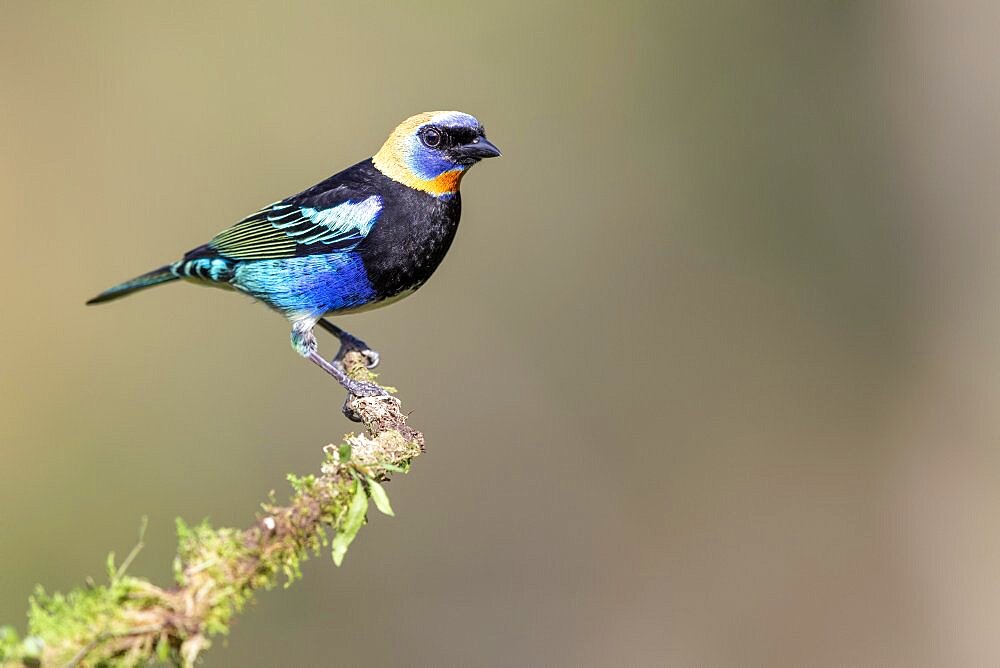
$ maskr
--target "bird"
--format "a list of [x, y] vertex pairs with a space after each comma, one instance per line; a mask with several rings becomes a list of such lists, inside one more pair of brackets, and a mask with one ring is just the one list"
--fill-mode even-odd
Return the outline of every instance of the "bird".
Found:
[[[359, 312], [387, 305], [413, 293], [427, 281], [445, 257], [457, 232], [461, 213], [460, 183], [468, 170], [483, 159], [501, 156], [500, 150], [487, 139], [484, 127], [474, 116], [456, 110], [418, 113], [398, 124], [375, 155], [357, 163], [300, 192], [263, 207], [172, 262], [107, 289], [86, 304], [108, 302], [151, 287], [179, 280], [244, 293], [284, 316], [290, 324], [292, 349], [336, 379], [351, 395], [362, 397], [386, 395], [376, 383], [349, 378], [339, 360], [346, 349], [361, 351], [369, 368], [378, 364], [379, 356], [367, 344], [326, 319], [330, 316]], [[329, 362], [319, 354], [314, 328], [318, 325], [340, 339], [340, 352]]]

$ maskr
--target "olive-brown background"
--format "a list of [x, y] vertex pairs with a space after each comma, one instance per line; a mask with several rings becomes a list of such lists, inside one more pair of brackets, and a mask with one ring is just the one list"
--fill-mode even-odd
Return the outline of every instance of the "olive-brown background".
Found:
[[206, 665], [977, 665], [1000, 663], [1000, 224], [1000, 47], [994, 36], [1000, 13], [991, 3], [862, 2], [654, 3], [308, 3], [0, 2], [0, 181], [3, 306], [0, 351], [0, 621], [20, 624], [34, 583], [63, 590], [101, 573], [106, 551], [128, 552], [143, 514], [150, 516], [147, 544], [132, 571], [169, 582], [174, 516], [245, 526], [269, 489], [285, 490], [285, 473], [315, 471], [321, 447], [352, 427], [339, 414], [342, 391], [290, 350], [283, 321], [243, 297], [175, 284], [98, 309], [83, 301], [116, 281], [170, 261], [256, 207], [297, 190], [375, 151], [394, 123], [419, 110], [456, 108], [479, 115], [505, 156], [477, 167], [465, 182], [465, 215], [454, 249], [427, 288], [391, 308], [340, 320], [382, 352], [384, 381], [399, 386], [430, 451], [388, 488], [398, 517], [373, 516], [340, 570], [318, 557], [292, 589], [266, 593], [206, 658]]

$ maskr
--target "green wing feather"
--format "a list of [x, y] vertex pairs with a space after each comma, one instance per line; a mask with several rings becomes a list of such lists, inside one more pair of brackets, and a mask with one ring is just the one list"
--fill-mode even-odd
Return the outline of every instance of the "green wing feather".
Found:
[[356, 202], [348, 200], [331, 207], [319, 209], [278, 202], [262, 209], [220, 233], [207, 245], [224, 257], [240, 260], [255, 260], [288, 258], [298, 255], [351, 249], [366, 237], [381, 212], [381, 198], [373, 195]]
[[[296, 242], [281, 229], [274, 226], [267, 216], [273, 214], [278, 202], [251, 215], [215, 236], [208, 245], [225, 257], [242, 260], [286, 258], [296, 256]], [[297, 207], [290, 211], [293, 215]]]

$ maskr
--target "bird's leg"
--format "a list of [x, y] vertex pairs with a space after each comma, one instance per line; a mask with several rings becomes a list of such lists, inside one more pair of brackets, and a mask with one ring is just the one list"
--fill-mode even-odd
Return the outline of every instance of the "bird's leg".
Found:
[[[350, 378], [339, 364], [332, 364], [324, 359], [317, 351], [317, 342], [312, 330], [315, 322], [310, 320], [294, 321], [292, 326], [291, 341], [293, 348], [303, 356], [310, 360], [336, 379], [350, 394], [357, 397], [388, 396], [387, 392], [375, 383], [360, 381]], [[342, 408], [345, 416], [354, 421], [360, 421], [360, 417], [349, 407], [350, 395]]]
[[340, 343], [340, 347], [337, 354], [332, 361], [336, 363], [343, 359], [347, 352], [354, 350], [362, 354], [366, 360], [366, 366], [370, 369], [376, 367], [379, 363], [380, 357], [378, 353], [370, 348], [365, 342], [357, 338], [324, 318], [318, 320], [317, 324], [330, 333], [337, 337]]

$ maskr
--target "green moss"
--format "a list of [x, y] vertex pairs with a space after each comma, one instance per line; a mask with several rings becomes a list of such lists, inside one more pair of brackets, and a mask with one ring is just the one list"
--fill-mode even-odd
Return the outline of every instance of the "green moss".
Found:
[[241, 579], [236, 575], [241, 563], [253, 555], [243, 542], [241, 531], [228, 528], [214, 529], [205, 520], [192, 528], [178, 518], [177, 529], [179, 543], [178, 556], [183, 566], [178, 579], [179, 586], [187, 586], [196, 577], [206, 593], [207, 612], [204, 618], [204, 630], [207, 635], [227, 634], [232, 617], [244, 608], [251, 597], [253, 585], [271, 587], [274, 573], [264, 573], [262, 579]]
[[[177, 519], [178, 552], [174, 560], [174, 577], [183, 594], [159, 589], [144, 580], [124, 574], [143, 541], [116, 567], [113, 553], [107, 560], [108, 585], [91, 585], [65, 594], [48, 594], [40, 587], [31, 598], [27, 636], [21, 638], [13, 628], [0, 626], [0, 665], [62, 665], [86, 657], [86, 665], [134, 665], [154, 660], [188, 665], [193, 662], [214, 636], [227, 634], [235, 615], [247, 606], [256, 590], [273, 588], [281, 579], [286, 588], [302, 577], [301, 562], [328, 546], [339, 566], [352, 540], [366, 521], [369, 498], [384, 512], [392, 514], [387, 495], [378, 482], [409, 469], [411, 459], [421, 453], [421, 444], [407, 440], [400, 431], [390, 430], [375, 435], [347, 434], [341, 444], [327, 446], [321, 475], [288, 476], [292, 496], [288, 506], [277, 508], [272, 491], [258, 524], [246, 531], [212, 527], [207, 520], [191, 526]], [[335, 529], [331, 538], [323, 525]], [[358, 375], [367, 376], [367, 370], [357, 370]]]
[[78, 649], [97, 638], [110, 638], [123, 634], [134, 626], [131, 613], [158, 601], [147, 595], [150, 589], [144, 581], [130, 577], [120, 577], [108, 585], [76, 589], [66, 594], [48, 594], [39, 586], [29, 601], [29, 635], [21, 644], [21, 658], [39, 657], [43, 652], [48, 660], [62, 663], [70, 661]]
[[300, 477], [293, 474], [287, 474], [287, 479], [296, 494], [310, 493], [316, 485], [316, 476], [311, 474], [306, 476]]
[[16, 662], [20, 663], [29, 658], [16, 630], [10, 626], [0, 627], [0, 664], [5, 665]]

